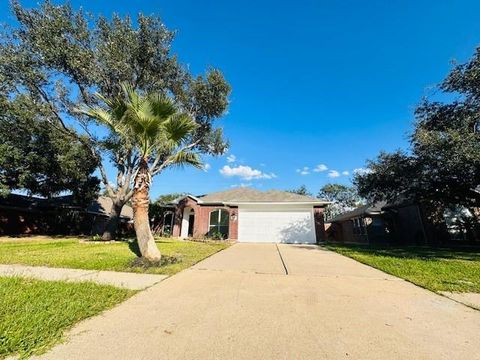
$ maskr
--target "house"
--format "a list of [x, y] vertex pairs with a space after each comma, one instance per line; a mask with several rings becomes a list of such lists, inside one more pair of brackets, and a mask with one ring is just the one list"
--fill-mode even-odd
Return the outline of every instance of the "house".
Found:
[[423, 206], [413, 202], [400, 201], [392, 204], [381, 202], [371, 205], [367, 205], [339, 215], [331, 219], [326, 233], [329, 241], [348, 243], [373, 244], [412, 245], [450, 245], [468, 242], [464, 229], [458, 226], [458, 215], [447, 210], [442, 220], [435, 222], [427, 216], [428, 212]]
[[365, 244], [384, 243], [389, 241], [389, 230], [384, 217], [385, 212], [383, 208], [386, 204], [381, 202], [373, 205], [366, 205], [345, 213], [338, 215], [330, 220], [327, 233], [328, 240], [349, 243], [361, 243]]
[[208, 237], [228, 239], [240, 242], [295, 243], [316, 243], [325, 239], [323, 216], [324, 209], [328, 202], [307, 196], [277, 190], [261, 191], [244, 187], [200, 196], [187, 195], [172, 202], [170, 211], [166, 211], [163, 226], [169, 229], [174, 237], [185, 238], [191, 237], [196, 238]]
[[[27, 196], [19, 194], [10, 194], [0, 198], [0, 234], [7, 235], [38, 234], [49, 234], [70, 235], [77, 234], [90, 235], [102, 233], [112, 206], [112, 200], [107, 197], [101, 196], [86, 207], [75, 203], [72, 196], [61, 196], [48, 199], [32, 196]], [[133, 218], [133, 209], [125, 204], [121, 214], [120, 226], [123, 231], [128, 231], [131, 226], [131, 222]]]
[[[96, 200], [92, 201], [85, 210], [85, 213], [89, 216], [91, 224], [89, 231], [89, 235], [102, 234], [104, 230], [112, 208], [113, 202], [111, 198], [106, 196], [99, 196]], [[119, 226], [120, 232], [129, 232], [133, 231], [133, 209], [129, 205], [125, 204], [121, 210]]]

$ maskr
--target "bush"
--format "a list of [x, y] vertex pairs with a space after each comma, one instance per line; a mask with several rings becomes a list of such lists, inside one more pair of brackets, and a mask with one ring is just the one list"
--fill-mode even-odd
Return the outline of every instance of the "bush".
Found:
[[226, 236], [220, 232], [218, 231], [213, 231], [208, 234], [208, 238], [212, 240], [225, 240]]

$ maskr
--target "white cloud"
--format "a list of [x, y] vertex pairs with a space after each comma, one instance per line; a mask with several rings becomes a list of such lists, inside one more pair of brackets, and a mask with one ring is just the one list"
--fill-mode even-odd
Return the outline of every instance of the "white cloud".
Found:
[[310, 174], [310, 172], [309, 167], [306, 166], [300, 169], [296, 169], [296, 172], [300, 174], [301, 175], [306, 175]]
[[211, 169], [211, 165], [209, 163], [205, 163], [203, 169], [205, 172], [209, 172], [207, 171]]
[[342, 175], [346, 176], [350, 175], [349, 171], [344, 171], [343, 170]]
[[320, 164], [316, 166], [313, 170], [315, 172], [322, 172], [328, 170], [328, 167], [324, 164]]
[[367, 168], [357, 168], [353, 170], [353, 173], [356, 175], [363, 175], [368, 174], [372, 172], [373, 171]]
[[261, 171], [257, 169], [254, 169], [249, 166], [240, 165], [236, 167], [231, 167], [228, 165], [224, 165], [220, 171], [221, 174], [226, 177], [233, 177], [237, 176], [244, 180], [261, 179], [270, 179], [278, 177], [273, 173], [266, 173]]
[[226, 157], [228, 163], [232, 163], [236, 161], [236, 156], [232, 154], [228, 156], [227, 155], [227, 159]]
[[336, 178], [340, 176], [340, 173], [338, 171], [334, 170], [330, 170], [328, 173], [328, 177], [332, 178]]
[[242, 183], [238, 184], [234, 184], [230, 186], [231, 188], [240, 187], [248, 187], [252, 185], [252, 183]]

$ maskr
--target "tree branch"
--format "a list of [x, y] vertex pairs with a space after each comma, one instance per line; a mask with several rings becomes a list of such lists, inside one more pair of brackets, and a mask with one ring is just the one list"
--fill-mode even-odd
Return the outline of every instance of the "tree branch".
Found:
[[98, 166], [102, 180], [106, 188], [108, 194], [113, 197], [115, 195], [112, 188], [109, 183], [105, 168], [102, 163], [101, 157], [97, 152], [94, 145], [91, 143], [94, 141], [92, 136], [87, 130], [86, 132], [89, 138], [89, 142], [81, 136], [80, 136], [70, 129], [68, 128], [60, 115], [53, 105], [51, 100], [44, 90], [35, 84], [31, 84], [33, 86], [48, 105], [56, 118], [61, 125], [62, 129], [66, 133], [79, 141], [88, 148], [94, 158], [97, 160]]

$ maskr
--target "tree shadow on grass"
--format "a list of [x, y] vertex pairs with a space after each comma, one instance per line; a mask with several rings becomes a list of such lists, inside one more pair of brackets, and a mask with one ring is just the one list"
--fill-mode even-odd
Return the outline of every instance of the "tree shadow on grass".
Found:
[[128, 246], [130, 250], [131, 251], [138, 257], [142, 257], [138, 243], [136, 239], [134, 240], [129, 240], [128, 242]]

